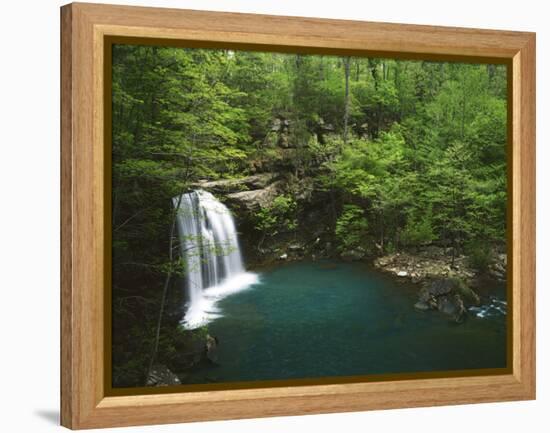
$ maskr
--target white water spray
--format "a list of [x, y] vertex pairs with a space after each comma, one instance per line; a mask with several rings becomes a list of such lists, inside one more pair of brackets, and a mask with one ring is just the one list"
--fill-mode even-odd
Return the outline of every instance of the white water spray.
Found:
[[216, 305], [217, 301], [230, 294], [247, 288], [258, 281], [258, 274], [245, 272], [234, 221], [229, 209], [210, 193], [202, 190], [197, 190], [172, 199], [175, 207], [179, 204], [177, 222], [181, 254], [186, 267], [185, 289], [187, 296], [187, 310], [181, 323], [188, 328], [196, 328], [222, 315]]

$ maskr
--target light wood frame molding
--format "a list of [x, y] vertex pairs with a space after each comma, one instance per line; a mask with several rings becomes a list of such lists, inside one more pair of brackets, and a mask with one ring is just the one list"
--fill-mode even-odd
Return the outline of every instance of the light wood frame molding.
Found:
[[[61, 7], [61, 374], [61, 424], [73, 429], [304, 414], [531, 399], [535, 399], [535, 34], [531, 33], [258, 15], [75, 3]], [[430, 378], [392, 381], [189, 392], [130, 396], [106, 396], [104, 384], [104, 287], [106, 264], [104, 251], [105, 231], [105, 166], [107, 159], [104, 148], [104, 94], [103, 90], [104, 44], [106, 36], [126, 36], [188, 41], [209, 41], [247, 45], [262, 50], [263, 46], [305, 48], [321, 52], [331, 50], [414, 58], [499, 59], [510, 66], [512, 73], [510, 84], [512, 105], [509, 118], [511, 135], [512, 162], [509, 190], [511, 194], [511, 280], [513, 297], [512, 322], [512, 368], [510, 374], [467, 377]]]

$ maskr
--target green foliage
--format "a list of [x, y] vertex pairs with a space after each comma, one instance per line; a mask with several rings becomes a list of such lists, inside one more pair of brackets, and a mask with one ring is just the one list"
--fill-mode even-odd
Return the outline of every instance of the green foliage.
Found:
[[427, 244], [433, 241], [436, 237], [433, 230], [432, 224], [432, 216], [430, 210], [423, 215], [419, 216], [413, 214], [409, 214], [404, 228], [401, 234], [401, 241], [404, 245], [413, 246]]
[[475, 269], [481, 273], [484, 273], [488, 271], [490, 265], [493, 261], [493, 253], [490, 245], [486, 243], [481, 242], [477, 241], [472, 241], [467, 244], [465, 248], [466, 252], [468, 256], [469, 264]]
[[205, 340], [208, 334], [209, 334], [209, 330], [208, 325], [204, 325], [194, 330], [196, 332], [192, 335], [193, 339], [201, 341]]
[[452, 284], [453, 292], [459, 294], [468, 304], [479, 305], [480, 299], [476, 292], [472, 289], [469, 286], [463, 279], [455, 277], [451, 277], [447, 280]]
[[502, 242], [505, 232], [506, 194], [506, 103], [502, 89], [506, 87], [505, 74], [501, 75], [498, 69], [475, 65], [441, 64], [369, 61], [366, 65], [368, 79], [355, 82], [352, 87], [356, 108], [353, 115], [362, 137], [349, 140], [339, 156], [329, 163], [331, 186], [342, 191], [347, 203], [362, 200], [372, 234], [376, 234], [382, 251], [432, 242], [452, 246], [455, 250], [471, 240], [482, 239], [486, 242]]
[[348, 251], [360, 247], [364, 249], [366, 246], [366, 242], [368, 231], [368, 222], [365, 216], [365, 212], [361, 207], [354, 205], [345, 205], [342, 213], [336, 223], [335, 233], [339, 243], [338, 247], [340, 251]]
[[261, 232], [267, 233], [272, 236], [277, 234], [282, 231], [293, 231], [297, 226], [297, 222], [295, 213], [297, 206], [295, 199], [291, 196], [279, 195], [267, 206], [261, 207], [255, 214], [255, 228]]

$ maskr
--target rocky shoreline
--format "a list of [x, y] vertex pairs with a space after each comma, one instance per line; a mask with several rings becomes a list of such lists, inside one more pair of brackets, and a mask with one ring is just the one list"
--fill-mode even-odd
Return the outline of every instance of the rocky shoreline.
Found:
[[410, 281], [413, 283], [421, 283], [429, 279], [446, 278], [457, 278], [469, 280], [475, 277], [475, 271], [468, 266], [466, 256], [461, 256], [455, 257], [454, 262], [446, 253], [444, 248], [431, 247], [415, 254], [404, 252], [399, 252], [383, 256], [378, 258], [373, 261], [373, 265], [380, 270], [392, 274], [401, 279]]
[[[445, 278], [457, 278], [471, 283], [479, 274], [469, 265], [467, 256], [463, 255], [458, 255], [453, 259], [449, 251], [444, 248], [430, 246], [416, 253], [400, 252], [383, 256], [375, 259], [373, 263], [376, 268], [382, 271], [390, 273], [396, 276], [410, 281], [414, 283], [420, 283], [430, 279]], [[505, 254], [495, 254], [494, 260], [489, 266], [487, 274], [496, 280], [502, 281], [506, 281], [506, 272], [507, 258]]]
[[[413, 306], [421, 311], [436, 310], [451, 316], [455, 322], [462, 322], [467, 315], [468, 307], [478, 307], [481, 303], [480, 296], [476, 290], [480, 285], [481, 275], [469, 265], [468, 257], [464, 255], [459, 255], [453, 258], [446, 249], [432, 246], [413, 254], [405, 252], [401, 252], [376, 258], [373, 263], [376, 268], [384, 272], [389, 273], [404, 281], [408, 281], [421, 286], [418, 295], [418, 302]], [[487, 270], [485, 277], [503, 283], [506, 279], [507, 258], [505, 254], [495, 254], [493, 259]]]

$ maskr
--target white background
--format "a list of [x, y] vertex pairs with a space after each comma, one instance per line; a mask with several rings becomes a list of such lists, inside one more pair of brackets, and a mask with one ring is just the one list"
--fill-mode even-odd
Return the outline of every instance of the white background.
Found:
[[[29, 432], [58, 431], [59, 385], [59, 6], [63, 3], [57, 0], [12, 0], [0, 3], [1, 27], [0, 106], [2, 110], [0, 129], [0, 198], [2, 206], [0, 226], [0, 322], [0, 428], [4, 432]], [[521, 402], [294, 417], [158, 426], [126, 429], [133, 432], [191, 432], [196, 433], [338, 431], [347, 432], [382, 431], [433, 432], [496, 431], [501, 432], [548, 431], [550, 406], [548, 329], [550, 322], [549, 270], [545, 269], [550, 257], [548, 246], [549, 230], [544, 217], [548, 215], [549, 152], [548, 147], [548, 82], [550, 54], [548, 20], [545, 1], [399, 0], [374, 1], [356, 0], [309, 1], [303, 0], [237, 0], [119, 1], [124, 4], [287, 15], [533, 31], [537, 31], [538, 61], [537, 153], [538, 276], [538, 401]]]

